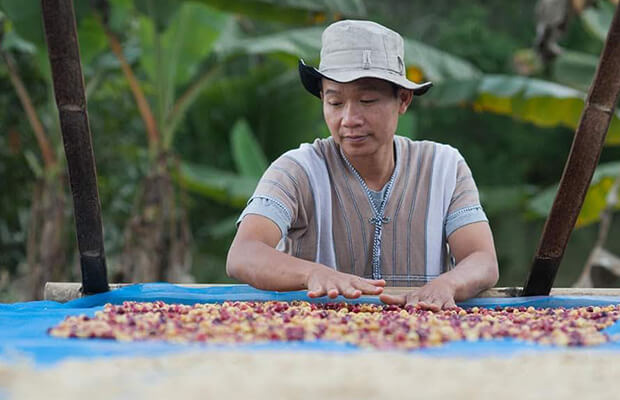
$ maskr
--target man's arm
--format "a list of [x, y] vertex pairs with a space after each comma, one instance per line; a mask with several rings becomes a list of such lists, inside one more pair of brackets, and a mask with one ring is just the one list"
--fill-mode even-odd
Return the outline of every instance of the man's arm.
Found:
[[334, 298], [340, 294], [349, 298], [356, 298], [363, 294], [369, 294], [376, 295], [382, 292], [385, 281], [381, 280], [371, 280], [339, 272], [320, 264], [300, 259], [281, 252], [275, 249], [281, 237], [281, 233], [277, 225], [269, 219], [260, 215], [250, 214], [244, 217], [241, 223], [228, 253], [226, 269], [229, 276], [259, 289], [280, 291], [299, 290], [308, 289], [308, 296], [313, 297], [327, 296]]
[[491, 231], [488, 222], [477, 222], [462, 227], [454, 231], [448, 239], [451, 251], [458, 263], [455, 268], [441, 275], [421, 288], [403, 296], [382, 295], [381, 300], [389, 304], [419, 304], [423, 307], [433, 310], [453, 307], [456, 301], [464, 301], [495, 285], [499, 277], [497, 260]]

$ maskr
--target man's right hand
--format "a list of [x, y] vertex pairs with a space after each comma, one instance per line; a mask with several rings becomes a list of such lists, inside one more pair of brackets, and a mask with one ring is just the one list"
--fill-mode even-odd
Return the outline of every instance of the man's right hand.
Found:
[[339, 295], [352, 299], [360, 297], [362, 294], [369, 295], [377, 295], [381, 294], [386, 283], [385, 280], [377, 280], [361, 278], [362, 277], [336, 271], [328, 267], [320, 265], [313, 269], [308, 275], [306, 283], [309, 298], [314, 298], [321, 297], [326, 295], [330, 298], [335, 298]]
[[241, 223], [229, 251], [227, 262], [227, 272], [229, 276], [263, 290], [282, 291], [308, 289], [308, 296], [314, 298], [327, 295], [330, 299], [342, 295], [347, 298], [359, 298], [362, 294], [369, 295], [377, 295], [381, 294], [386, 283], [382, 280], [365, 279], [357, 276], [340, 272], [321, 264], [306, 260], [300, 259], [279, 251], [274, 248], [281, 238], [281, 233], [277, 225], [268, 218], [258, 215], [250, 214], [245, 217]]

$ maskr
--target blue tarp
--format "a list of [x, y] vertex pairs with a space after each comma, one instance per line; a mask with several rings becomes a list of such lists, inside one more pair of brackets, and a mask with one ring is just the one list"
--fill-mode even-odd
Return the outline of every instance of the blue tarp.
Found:
[[[55, 338], [48, 335], [46, 330], [62, 321], [66, 316], [84, 314], [92, 316], [107, 303], [120, 304], [124, 301], [151, 301], [160, 300], [170, 303], [188, 304], [221, 302], [226, 300], [257, 301], [277, 300], [281, 301], [304, 300], [314, 302], [357, 302], [380, 303], [376, 297], [363, 297], [357, 300], [335, 299], [309, 299], [304, 291], [282, 293], [257, 290], [246, 285], [221, 286], [197, 289], [188, 288], [162, 283], [133, 285], [105, 293], [74, 300], [66, 303], [43, 301], [8, 304], [0, 304], [0, 361], [14, 362], [24, 357], [31, 359], [41, 366], [50, 365], [67, 358], [91, 358], [113, 356], [149, 356], [190, 350], [213, 351], [232, 348], [247, 351], [273, 350], [278, 351], [327, 351], [346, 352], [365, 351], [350, 345], [322, 341], [286, 343], [277, 342], [228, 346], [197, 344], [175, 344], [159, 341], [137, 342], [119, 342], [102, 339], [73, 339]], [[413, 353], [434, 356], [470, 356], [474, 357], [511, 355], [523, 351], [556, 351], [560, 348], [523, 342], [511, 339], [498, 339], [489, 341], [467, 342], [451, 342], [439, 347], [413, 350]], [[620, 297], [599, 297], [554, 296], [550, 297], [506, 298], [479, 298], [458, 304], [463, 307], [532, 306], [537, 308], [552, 307], [569, 307], [620, 304]], [[591, 349], [603, 351], [620, 351], [620, 341], [614, 341]], [[603, 331], [611, 335], [620, 335], [620, 320]]]

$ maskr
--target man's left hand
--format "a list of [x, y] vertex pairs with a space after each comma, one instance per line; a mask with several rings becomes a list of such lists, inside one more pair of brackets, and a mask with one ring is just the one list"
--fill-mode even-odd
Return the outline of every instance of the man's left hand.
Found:
[[455, 288], [446, 280], [440, 277], [428, 283], [424, 286], [405, 295], [392, 295], [384, 294], [380, 295], [380, 300], [386, 304], [409, 305], [417, 305], [421, 308], [436, 312], [445, 309], [456, 307], [455, 300]]

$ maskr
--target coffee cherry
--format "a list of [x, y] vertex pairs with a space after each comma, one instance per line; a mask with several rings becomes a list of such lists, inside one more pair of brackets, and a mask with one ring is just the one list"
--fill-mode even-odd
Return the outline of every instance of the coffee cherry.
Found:
[[302, 301], [282, 302], [277, 301], [257, 302], [230, 301], [219, 304], [196, 304], [192, 306], [155, 301], [150, 303], [126, 302], [121, 305], [107, 304], [91, 318], [86, 316], [70, 316], [47, 332], [56, 337], [112, 339], [122, 341], [151, 340], [164, 340], [176, 343], [200, 342], [216, 344], [249, 343], [272, 341], [298, 341], [329, 340], [378, 349], [400, 349], [407, 350], [440, 345], [445, 342], [460, 340], [474, 341], [507, 338], [559, 346], [580, 346], [597, 345], [607, 342], [611, 339], [601, 331], [620, 319], [620, 305], [572, 308], [496, 307], [489, 309], [480, 307], [462, 308], [433, 312], [414, 306], [332, 303], [310, 303]]

